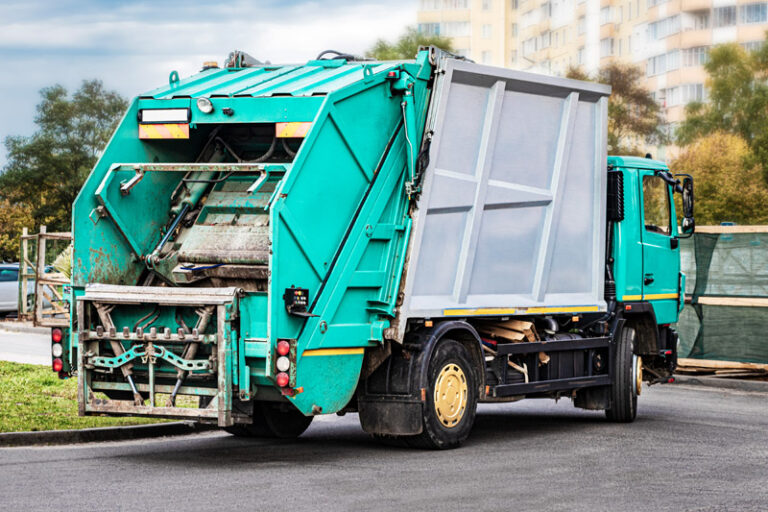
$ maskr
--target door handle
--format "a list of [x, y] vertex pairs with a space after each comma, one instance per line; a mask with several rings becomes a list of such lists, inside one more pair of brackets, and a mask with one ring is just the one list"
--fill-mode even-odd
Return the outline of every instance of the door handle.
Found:
[[672, 250], [677, 249], [679, 245], [679, 239], [676, 237], [672, 237], [670, 240], [670, 246]]
[[653, 274], [649, 273], [646, 273], [644, 277], [644, 283], [645, 285], [649, 285], [653, 283], [654, 281], [654, 279]]

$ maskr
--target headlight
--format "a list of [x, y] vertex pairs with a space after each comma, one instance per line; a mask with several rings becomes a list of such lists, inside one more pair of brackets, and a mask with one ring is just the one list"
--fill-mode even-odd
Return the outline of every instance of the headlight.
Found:
[[214, 109], [211, 101], [207, 98], [198, 98], [196, 102], [197, 107], [202, 113], [206, 114], [210, 114]]

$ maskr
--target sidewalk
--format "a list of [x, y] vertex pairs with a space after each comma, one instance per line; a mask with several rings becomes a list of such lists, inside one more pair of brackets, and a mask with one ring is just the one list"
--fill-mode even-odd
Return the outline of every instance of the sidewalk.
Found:
[[0, 322], [0, 360], [29, 364], [46, 365], [51, 365], [51, 345], [49, 328], [41, 328], [18, 322]]

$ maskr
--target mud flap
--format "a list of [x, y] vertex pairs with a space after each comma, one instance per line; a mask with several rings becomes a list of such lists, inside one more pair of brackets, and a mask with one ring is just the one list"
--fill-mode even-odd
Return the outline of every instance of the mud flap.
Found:
[[422, 433], [422, 403], [418, 401], [386, 400], [372, 400], [360, 399], [359, 404], [359, 417], [361, 425], [364, 431], [370, 434], [401, 435], [416, 435]]

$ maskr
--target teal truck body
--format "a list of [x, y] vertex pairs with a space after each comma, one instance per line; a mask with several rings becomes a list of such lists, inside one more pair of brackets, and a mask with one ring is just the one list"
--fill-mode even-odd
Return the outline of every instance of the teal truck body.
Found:
[[[648, 159], [605, 157], [606, 87], [480, 66], [430, 48], [411, 61], [367, 62], [341, 56], [287, 66], [263, 65], [235, 52], [224, 68], [212, 67], [182, 81], [173, 73], [168, 85], [137, 97], [75, 200], [73, 219], [74, 252], [70, 328], [53, 331], [54, 367], [62, 377], [77, 375], [80, 413], [188, 418], [217, 424], [235, 435], [288, 437], [301, 434], [316, 414], [358, 412], [363, 428], [374, 435], [400, 437], [414, 445], [444, 448], [458, 445], [470, 432], [477, 402], [570, 396], [578, 407], [607, 410], [610, 419], [633, 420], [641, 381], [666, 382], [675, 366], [676, 336], [670, 328], [682, 304], [677, 225], [672, 193], [685, 190], [688, 217], [693, 217], [690, 179], [681, 187], [663, 163]], [[528, 108], [555, 116], [550, 137], [547, 118], [515, 136], [520, 120], [515, 112]], [[532, 176], [543, 184], [516, 184], [511, 173]]]

